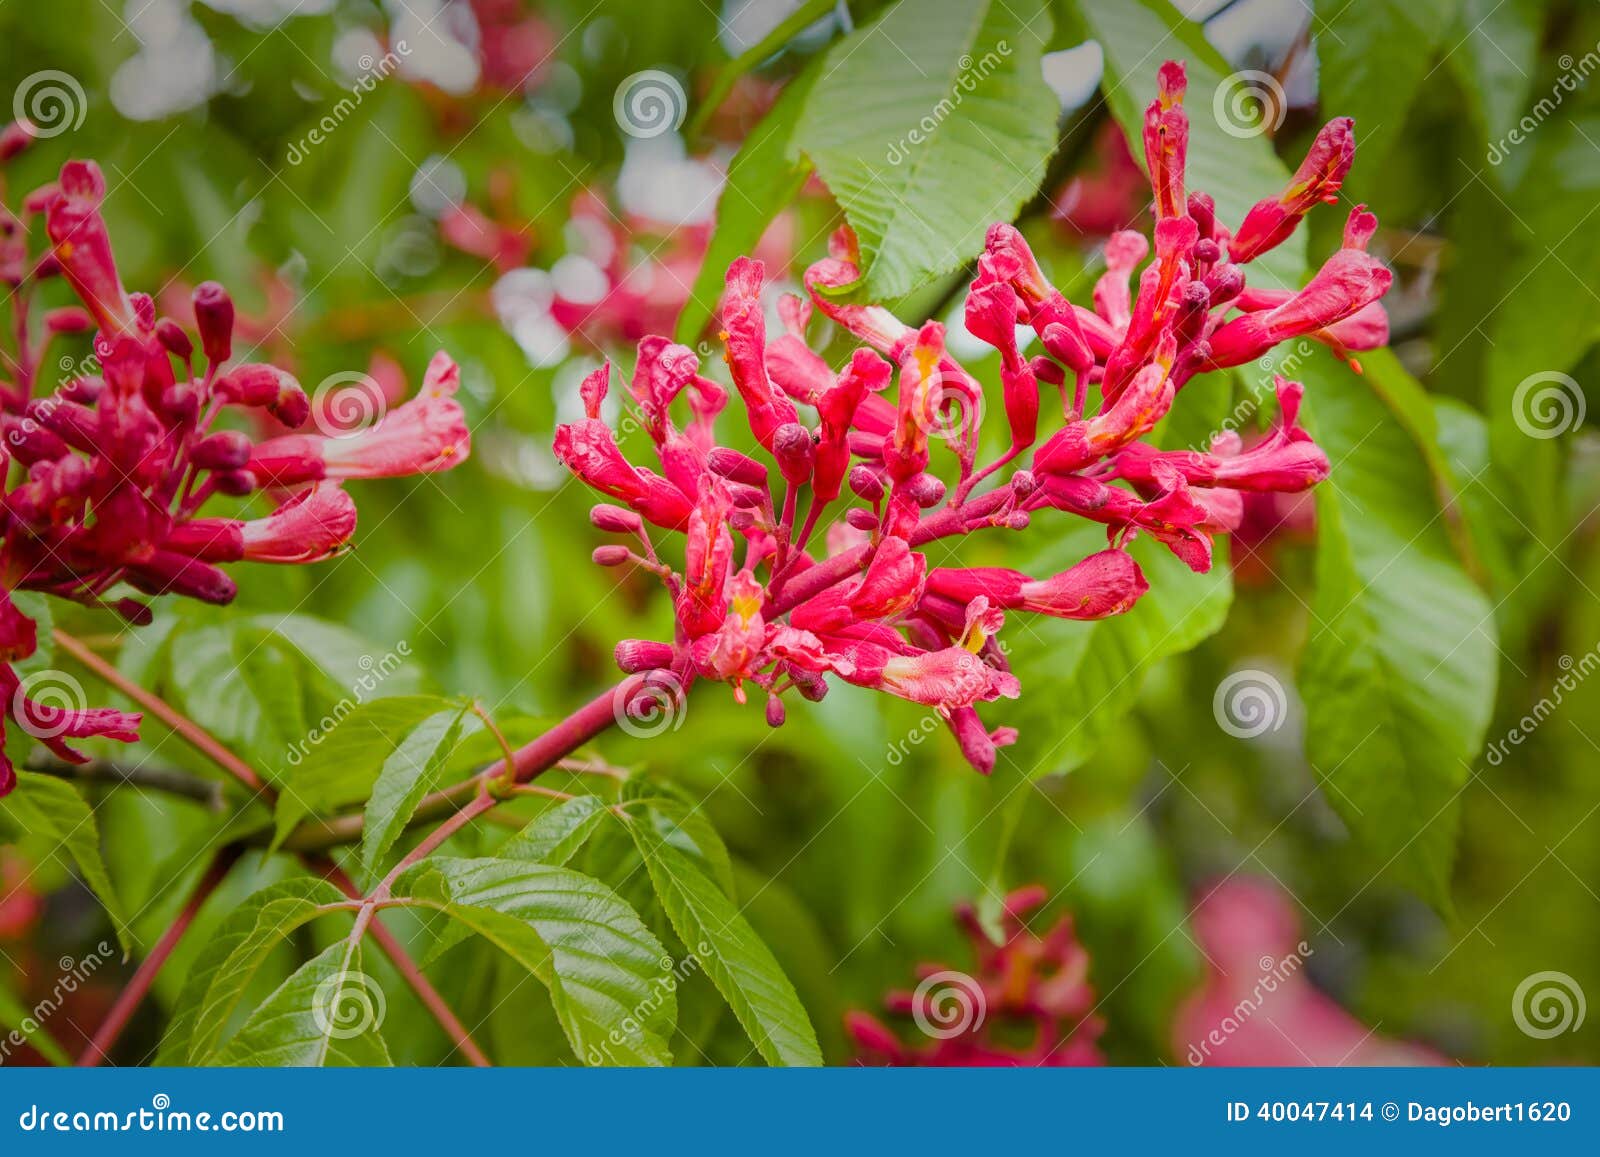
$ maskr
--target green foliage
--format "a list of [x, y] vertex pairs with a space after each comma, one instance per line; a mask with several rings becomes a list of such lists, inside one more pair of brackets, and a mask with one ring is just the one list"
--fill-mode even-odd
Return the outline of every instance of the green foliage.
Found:
[[837, 44], [828, 56], [794, 132], [796, 142], [840, 202], [860, 242], [866, 295], [873, 300], [898, 297], [970, 259], [980, 248], [989, 222], [1010, 219], [1035, 192], [1055, 143], [1056, 100], [1040, 75], [1040, 54], [1049, 37], [1049, 16], [1035, 0], [1015, 5], [993, 0], [957, 5], [938, 0], [900, 0], [874, 22]]

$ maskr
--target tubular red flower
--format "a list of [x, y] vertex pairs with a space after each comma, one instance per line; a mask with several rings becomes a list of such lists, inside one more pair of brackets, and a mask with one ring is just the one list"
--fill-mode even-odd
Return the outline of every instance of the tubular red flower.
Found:
[[131, 334], [138, 328], [133, 304], [124, 290], [114, 262], [108, 233], [100, 210], [107, 188], [99, 166], [91, 161], [71, 161], [63, 167], [55, 194], [46, 205], [46, 228], [63, 275], [108, 336]]
[[1242, 264], [1248, 263], [1288, 239], [1308, 212], [1318, 203], [1337, 203], [1339, 191], [1354, 159], [1355, 147], [1353, 121], [1346, 116], [1329, 121], [1318, 134], [1311, 148], [1287, 186], [1277, 197], [1264, 199], [1252, 207], [1228, 247], [1232, 261]]

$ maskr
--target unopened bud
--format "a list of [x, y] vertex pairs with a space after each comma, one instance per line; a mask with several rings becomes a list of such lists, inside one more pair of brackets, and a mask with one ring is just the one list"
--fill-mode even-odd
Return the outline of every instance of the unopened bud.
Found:
[[590, 523], [601, 531], [626, 534], [637, 533], [642, 527], [642, 518], [636, 512], [611, 504], [602, 503], [594, 506], [590, 512]]
[[178, 324], [169, 318], [162, 318], [156, 324], [154, 331], [155, 337], [168, 352], [181, 359], [188, 360], [193, 352], [193, 344], [190, 338]]
[[658, 641], [631, 639], [626, 639], [617, 643], [614, 652], [614, 657], [618, 667], [624, 672], [630, 674], [667, 667], [673, 662], [674, 652], [670, 645]]
[[879, 518], [871, 511], [861, 507], [851, 507], [846, 514], [846, 521], [848, 525], [857, 530], [870, 533], [878, 528]]
[[0, 131], [0, 164], [9, 161], [23, 151], [35, 138], [34, 126], [24, 118], [12, 122]]
[[863, 464], [858, 464], [850, 469], [847, 483], [854, 494], [866, 501], [875, 503], [881, 500], [883, 493], [883, 484], [877, 473], [871, 468]]
[[906, 493], [920, 508], [927, 509], [937, 505], [944, 498], [946, 491], [945, 484], [934, 475], [925, 472], [915, 476], [905, 484]]
[[1197, 191], [1188, 194], [1186, 206], [1188, 215], [1196, 222], [1200, 239], [1211, 239], [1215, 230], [1215, 206], [1213, 198], [1206, 193]]
[[604, 567], [614, 567], [624, 565], [629, 562], [632, 556], [631, 552], [627, 547], [617, 544], [610, 544], [596, 547], [592, 553], [592, 561], [597, 565]]
[[161, 412], [169, 421], [180, 424], [192, 421], [198, 416], [200, 408], [200, 398], [198, 390], [188, 382], [181, 382], [169, 387], [163, 392], [161, 400]]
[[235, 470], [243, 468], [249, 461], [252, 448], [251, 440], [240, 431], [219, 431], [198, 441], [190, 448], [190, 461], [200, 469]]
[[208, 360], [214, 364], [227, 361], [231, 356], [231, 345], [235, 316], [234, 305], [227, 291], [216, 281], [208, 281], [195, 288], [192, 301], [203, 350]]
[[95, 327], [92, 315], [86, 310], [79, 307], [69, 306], [50, 310], [44, 317], [44, 325], [50, 332], [63, 335], [84, 333]]
[[814, 443], [809, 431], [800, 423], [785, 423], [773, 432], [772, 451], [785, 481], [792, 485], [800, 485], [808, 481], [811, 476], [814, 460]]
[[1014, 511], [1007, 518], [1006, 525], [1012, 530], [1022, 530], [1027, 528], [1031, 520], [1030, 514], [1025, 511]]
[[727, 479], [764, 490], [768, 484], [768, 470], [764, 464], [738, 451], [724, 447], [714, 447], [707, 455], [707, 465], [715, 473]]
[[776, 696], [770, 696], [766, 703], [765, 715], [768, 726], [772, 728], [782, 727], [786, 719], [786, 712], [783, 702]]
[[802, 697], [811, 702], [819, 702], [827, 695], [828, 685], [821, 674], [803, 670], [792, 665], [787, 670], [796, 689]]
[[258, 485], [258, 480], [253, 472], [248, 470], [233, 470], [214, 473], [211, 478], [215, 482], [217, 491], [226, 495], [240, 497], [253, 493]]
[[310, 415], [310, 401], [302, 388], [297, 384], [289, 384], [282, 389], [276, 401], [267, 406], [268, 412], [284, 425], [290, 428], [299, 428]]
[[1019, 469], [1012, 476], [1010, 481], [1014, 494], [1020, 499], [1025, 499], [1033, 494], [1037, 487], [1037, 478], [1031, 470]]

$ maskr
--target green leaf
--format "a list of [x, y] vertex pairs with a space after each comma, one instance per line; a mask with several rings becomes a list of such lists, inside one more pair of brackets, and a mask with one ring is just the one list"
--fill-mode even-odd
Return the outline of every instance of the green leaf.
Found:
[[1312, 627], [1300, 670], [1300, 691], [1307, 708], [1307, 755], [1331, 802], [1380, 868], [1445, 908], [1459, 816], [1458, 792], [1467, 781], [1492, 710], [1497, 666], [1495, 625], [1489, 601], [1463, 570], [1443, 525], [1427, 461], [1373, 390], [1328, 355], [1319, 353], [1304, 364], [1310, 429], [1333, 463], [1331, 478], [1316, 489], [1318, 514], [1317, 589], [1311, 609]]
[[1321, 107], [1326, 116], [1345, 115], [1355, 118], [1358, 159], [1362, 168], [1355, 178], [1379, 172], [1387, 153], [1400, 137], [1410, 106], [1432, 69], [1435, 53], [1455, 20], [1460, 0], [1363, 0], [1358, 4], [1341, 0], [1315, 0]]
[[394, 755], [403, 739], [428, 717], [453, 707], [451, 701], [435, 696], [400, 696], [365, 702], [332, 719], [334, 726], [311, 733], [303, 740], [304, 752], [296, 748], [284, 778], [276, 811], [275, 847], [307, 816], [324, 813], [367, 799], [386, 761]]
[[462, 706], [430, 715], [409, 732], [383, 763], [366, 808], [360, 860], [365, 871], [373, 873], [413, 815], [419, 801], [430, 791], [440, 787], [441, 769], [460, 741], [468, 708]]
[[576, 854], [596, 827], [606, 819], [608, 809], [604, 800], [596, 796], [578, 796], [542, 813], [523, 828], [497, 850], [497, 858], [524, 861], [562, 867]]
[[1538, 68], [1538, 52], [1544, 8], [1542, 0], [1460, 0], [1459, 16], [1445, 43], [1451, 47], [1444, 58], [1455, 73], [1486, 148], [1486, 157], [1498, 174], [1499, 156], [1511, 143], [1504, 139], [1520, 117]]
[[271, 780], [309, 730], [305, 709], [304, 675], [297, 654], [269, 631], [244, 621], [231, 621], [183, 632], [181, 643], [172, 646], [171, 673], [179, 707], [190, 717], [205, 721], [206, 728]]
[[[1188, 650], [1221, 628], [1232, 601], [1231, 573], [1222, 549], [1208, 574], [1195, 574], [1160, 544], [1141, 536], [1130, 545], [1151, 589], [1126, 614], [1092, 622], [1066, 621], [1031, 615], [1010, 616], [1003, 634], [1009, 662], [1024, 687], [1020, 700], [992, 709], [992, 725], [1010, 724], [1019, 730], [1017, 745], [999, 750], [999, 759], [1032, 777], [1077, 768], [1118, 730], [1151, 669], [1161, 660]], [[1052, 522], [1047, 546], [1021, 563], [1021, 570], [1041, 578], [1056, 574], [1106, 546], [1104, 528], [1077, 520], [1059, 528]], [[1073, 705], [1064, 717], [1061, 703]], [[1046, 694], [1029, 693], [1030, 686]]]
[[1037, 189], [1057, 140], [1058, 101], [1042, 78], [1041, 53], [1050, 36], [1050, 17], [1036, 0], [975, 0], [964, 4], [935, 0], [900, 0], [875, 22], [837, 44], [829, 54], [795, 131], [796, 141], [841, 204], [860, 241], [867, 295], [878, 300], [905, 295], [978, 254], [990, 223], [1010, 220]]
[[[1166, 0], [1078, 0], [1078, 9], [1087, 28], [1104, 50], [1104, 94], [1141, 167], [1145, 164], [1141, 145], [1144, 111], [1156, 95], [1156, 70], [1165, 58], [1182, 58], [1187, 64], [1188, 88], [1185, 104], [1191, 122], [1185, 183], [1189, 189], [1204, 191], [1214, 198], [1220, 223], [1235, 229], [1256, 201], [1279, 193], [1291, 176], [1274, 152], [1269, 136], [1240, 127], [1227, 113], [1240, 92], [1234, 71], [1205, 38], [1199, 26], [1181, 17]], [[1251, 264], [1253, 286], [1262, 281], [1298, 289], [1306, 268], [1304, 232], [1298, 233]]]
[[682, 344], [694, 345], [715, 313], [723, 288], [727, 268], [737, 257], [753, 253], [766, 229], [802, 188], [811, 170], [810, 164], [793, 156], [795, 130], [818, 68], [814, 65], [788, 84], [776, 104], [746, 138], [729, 166], [726, 182], [718, 200], [714, 228], [691, 293], [678, 319], [674, 336]]
[[193, 963], [178, 997], [157, 1060], [157, 1064], [207, 1064], [220, 1049], [226, 1028], [250, 984], [275, 948], [293, 931], [346, 899], [333, 885], [321, 879], [304, 877], [281, 882], [255, 892], [219, 926]]
[[20, 1034], [29, 1044], [52, 1064], [58, 1066], [68, 1066], [72, 1064], [72, 1060], [50, 1033], [35, 1012], [26, 1007], [4, 986], [0, 984], [0, 1028]]
[[64, 853], [71, 858], [83, 879], [109, 913], [124, 953], [132, 951], [133, 943], [131, 928], [102, 856], [97, 825], [91, 808], [70, 784], [54, 777], [18, 770], [16, 788], [0, 801], [0, 812], [24, 833], [52, 844], [54, 854]]
[[[720, 70], [684, 134], [691, 139], [697, 136], [731, 91], [739, 79], [781, 51], [787, 44], [837, 7], [837, 0], [803, 0], [758, 42], [747, 49]], [[796, 82], [792, 80], [784, 91], [790, 92]]]
[[218, 1065], [244, 1067], [389, 1066], [390, 1059], [380, 1031], [386, 1007], [385, 997], [373, 978], [361, 970], [361, 944], [343, 940], [328, 947], [297, 970], [257, 1008], [215, 1060]]
[[819, 1065], [823, 1062], [815, 1033], [792, 985], [774, 957], [730, 899], [687, 853], [664, 840], [653, 824], [634, 820], [626, 825], [647, 865], [651, 881], [673, 928], [723, 996], [763, 1058], [771, 1065]]
[[720, 835], [698, 803], [666, 780], [634, 777], [624, 783], [620, 799], [634, 812], [648, 812], [660, 838], [702, 861], [705, 868], [731, 899], [735, 897], [735, 883], [731, 857]]
[[394, 888], [412, 904], [438, 910], [489, 940], [529, 970], [549, 990], [554, 1010], [577, 1057], [589, 1064], [670, 1065], [669, 1042], [676, 1020], [676, 986], [679, 978], [670, 957], [633, 910], [601, 882], [568, 869], [500, 859], [430, 857], [404, 873]]

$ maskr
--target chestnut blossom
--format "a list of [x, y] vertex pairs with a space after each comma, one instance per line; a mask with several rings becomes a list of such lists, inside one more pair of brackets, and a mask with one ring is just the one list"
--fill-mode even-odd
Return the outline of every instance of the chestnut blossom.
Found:
[[[230, 295], [217, 283], [204, 283], [192, 293], [192, 330], [159, 312], [152, 297], [124, 288], [101, 209], [107, 185], [94, 162], [72, 161], [64, 166], [57, 182], [26, 197], [20, 218], [0, 208], [12, 246], [4, 257], [23, 336], [0, 381], [0, 456], [9, 477], [0, 518], [0, 685], [5, 718], [67, 760], [84, 760], [66, 741], [97, 736], [130, 742], [138, 738], [139, 715], [110, 709], [71, 709], [35, 702], [13, 665], [37, 653], [37, 624], [14, 603], [12, 592], [35, 591], [114, 611], [135, 624], [149, 621], [150, 608], [138, 595], [178, 594], [221, 605], [232, 601], [237, 587], [220, 564], [242, 561], [291, 564], [320, 561], [345, 549], [355, 529], [356, 509], [341, 481], [415, 474], [451, 468], [467, 456], [471, 441], [455, 394], [459, 373], [447, 354], [435, 355], [419, 397], [393, 409], [369, 427], [336, 437], [293, 432], [258, 443], [247, 432], [218, 423], [224, 413], [269, 417], [278, 429], [301, 427], [311, 415], [311, 401], [291, 373], [271, 364], [232, 363], [236, 317]], [[93, 331], [93, 360], [51, 394], [36, 394], [45, 348], [55, 336]], [[43, 340], [33, 344], [25, 304], [40, 285], [59, 274], [83, 304], [46, 313]], [[200, 510], [214, 494], [242, 497], [258, 493], [272, 506], [257, 518], [201, 517]], [[42, 214], [50, 250], [31, 259], [25, 249], [28, 219]], [[16, 784], [11, 763], [0, 757], [0, 796]]]
[[990, 941], [969, 904], [958, 906], [957, 921], [973, 947], [974, 963], [969, 973], [938, 964], [922, 964], [917, 970], [922, 982], [915, 992], [891, 992], [885, 999], [885, 1008], [897, 1018], [913, 1018], [916, 1027], [905, 1030], [910, 1043], [873, 1015], [857, 1010], [846, 1015], [844, 1027], [856, 1045], [858, 1065], [904, 1067], [1080, 1067], [1106, 1064], [1097, 1042], [1105, 1023], [1094, 1014], [1097, 999], [1088, 979], [1090, 960], [1075, 936], [1071, 916], [1064, 916], [1041, 936], [1026, 925], [1026, 915], [1046, 902], [1046, 889], [1034, 884], [1006, 896], [1001, 915], [1002, 943]]
[[[1020, 231], [1002, 222], [989, 229], [965, 306], [965, 327], [1000, 355], [997, 394], [951, 355], [942, 324], [909, 325], [882, 306], [840, 299], [833, 289], [860, 281], [854, 235], [843, 229], [803, 278], [810, 300], [787, 296], [776, 303], [781, 332], [768, 332], [763, 262], [741, 257], [728, 268], [720, 315], [731, 392], [703, 373], [697, 353], [658, 336], [643, 339], [626, 398], [654, 450], [657, 469], [635, 464], [601, 416], [612, 378], [606, 364], [581, 387], [587, 418], [556, 429], [557, 459], [612, 502], [594, 508], [594, 525], [629, 541], [598, 548], [597, 564], [645, 568], [665, 584], [677, 612], [671, 640], [628, 640], [617, 647], [618, 664], [685, 690], [699, 679], [729, 683], [740, 702], [756, 687], [775, 727], [785, 719], [784, 695], [818, 699], [838, 680], [928, 706], [947, 722], [965, 758], [986, 773], [1016, 732], [983, 724], [980, 705], [1021, 694], [997, 638], [1009, 613], [1090, 621], [1129, 611], [1149, 588], [1126, 546], [1140, 534], [1156, 540], [1197, 573], [1211, 568], [1215, 538], [1242, 526], [1246, 495], [1303, 493], [1329, 474], [1328, 459], [1299, 422], [1302, 386], [1279, 377], [1276, 426], [1250, 447], [1224, 432], [1204, 451], [1162, 450], [1149, 439], [1196, 374], [1252, 360], [1282, 341], [1309, 335], [1346, 356], [1387, 338], [1380, 299], [1392, 274], [1366, 251], [1377, 221], [1361, 206], [1350, 215], [1343, 245], [1298, 292], [1247, 288], [1245, 262], [1281, 242], [1314, 204], [1335, 197], [1354, 141], [1348, 120], [1325, 129], [1288, 191], [1250, 211], [1247, 243], [1236, 246], [1206, 193], [1185, 189], [1188, 133], [1183, 66], [1167, 62], [1144, 124], [1144, 143], [1156, 199], [1153, 239], [1125, 230], [1110, 236], [1090, 307], [1072, 303], [1050, 283]], [[985, 531], [1044, 532], [1060, 516], [1078, 516], [1106, 527], [1107, 547], [1055, 575], [938, 564], [925, 552], [929, 543]], [[862, 343], [837, 372], [806, 343], [811, 314], [818, 311]], [[735, 397], [758, 457], [718, 441], [715, 419]], [[978, 462], [983, 420], [1001, 414], [1007, 448], [989, 463]], [[682, 567], [662, 558], [653, 529], [687, 535]], [[1041, 353], [1021, 348], [1017, 327], [1030, 329]], [[938, 476], [940, 454], [953, 461], [953, 480]]]

